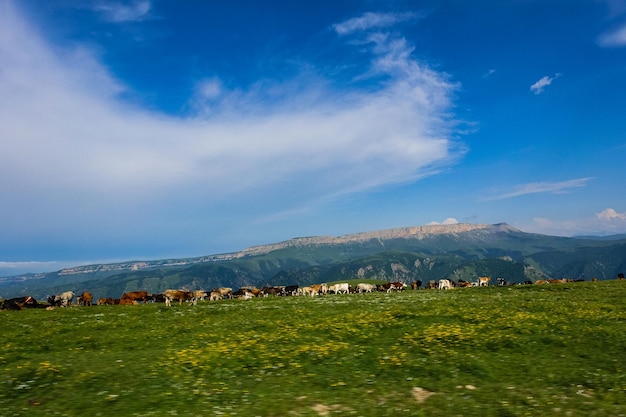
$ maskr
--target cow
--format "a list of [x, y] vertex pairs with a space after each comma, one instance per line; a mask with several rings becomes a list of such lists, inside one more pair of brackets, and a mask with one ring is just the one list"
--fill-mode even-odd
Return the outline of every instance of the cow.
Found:
[[180, 306], [183, 301], [194, 301], [194, 293], [189, 291], [168, 289], [163, 292], [163, 294], [165, 297], [165, 302], [166, 306], [171, 306], [171, 300], [178, 300]]
[[4, 299], [0, 305], [0, 310], [20, 310], [23, 308], [36, 308], [41, 306], [36, 300], [36, 299], [31, 296], [22, 296], [24, 297], [19, 297], [5, 300]]
[[78, 304], [79, 304], [83, 306], [92, 306], [93, 298], [92, 294], [90, 292], [84, 291], [78, 298]]
[[437, 282], [434, 280], [429, 280], [429, 281], [425, 287], [425, 289], [436, 289], [437, 287]]
[[53, 295], [48, 297], [48, 301], [51, 306], [66, 307], [71, 305], [73, 299], [75, 294], [71, 291], [67, 291], [57, 295]]
[[306, 286], [304, 287], [300, 287], [298, 291], [300, 295], [313, 297], [317, 295], [318, 295], [318, 293], [319, 289], [314, 288], [313, 286]]
[[[118, 300], [117, 304], [122, 305], [136, 305], [140, 303], [138, 301], [131, 298], [122, 298]], [[115, 304], [115, 301], [114, 302]]]
[[461, 279], [458, 280], [457, 286], [461, 288], [471, 287], [472, 285], [472, 283]]
[[490, 277], [478, 277], [478, 286], [488, 286], [491, 279]]
[[263, 295], [263, 291], [262, 290], [255, 287], [254, 287], [249, 290], [251, 294], [255, 297], [260, 297]]
[[1, 304], [0, 305], [0, 310], [20, 310], [22, 309], [22, 305], [19, 301], [19, 300], [25, 298], [23, 297], [18, 297], [20, 298], [15, 298], [11, 299], [3, 300]]
[[405, 283], [401, 282], [392, 282], [384, 284], [383, 283], [383, 288], [385, 289], [388, 294], [392, 291], [401, 291], [405, 289], [406, 289], [407, 285]]
[[263, 291], [254, 286], [245, 286], [240, 288], [237, 292], [233, 293], [234, 296], [245, 296], [250, 298], [255, 297], [259, 297], [263, 295]]
[[223, 297], [221, 293], [218, 291], [214, 290], [209, 293], [209, 301], [215, 301], [223, 299]]
[[442, 279], [438, 281], [438, 289], [440, 290], [444, 290], [451, 289], [452, 287], [450, 280], [446, 279]]
[[624, 280], [625, 278], [624, 273], [618, 273], [617, 276], [617, 280]]
[[211, 291], [216, 291], [220, 293], [222, 297], [223, 298], [227, 298], [232, 299], [233, 297], [233, 292], [232, 288], [226, 287], [220, 287], [213, 290]]
[[127, 299], [133, 301], [141, 302], [146, 303], [148, 299], [148, 295], [147, 291], [143, 290], [141, 291], [134, 291], [126, 293], [123, 293], [121, 299]]
[[322, 283], [320, 284], [311, 284], [310, 286], [316, 293], [321, 295], [329, 293], [328, 292], [328, 286], [326, 283]]
[[535, 281], [536, 286], [537, 285], [540, 285], [549, 284], [549, 281], [544, 279], [539, 280]]
[[262, 288], [262, 291], [265, 297], [266, 297], [270, 295], [276, 296], [281, 295], [283, 288], [284, 287], [272, 286], [266, 286]]
[[195, 290], [194, 292], [193, 290], [194, 298], [194, 302], [195, 304], [198, 300], [203, 301], [207, 296], [208, 295], [206, 291], [202, 290]]
[[367, 293], [372, 292], [376, 289], [376, 285], [367, 283], [360, 283], [356, 285], [355, 291], [358, 293]]
[[111, 298], [99, 298], [97, 304], [98, 305], [112, 305], [114, 304], [114, 300]]
[[157, 293], [150, 293], [146, 298], [146, 302], [159, 303], [164, 303], [165, 301], [165, 296], [164, 298], [163, 294]]
[[422, 281], [420, 280], [416, 280], [411, 283], [411, 286], [412, 290], [418, 290], [420, 289], [422, 285]]
[[298, 291], [299, 287], [298, 285], [288, 285], [283, 288], [281, 294], [283, 296], [294, 296], [298, 295]]
[[339, 293], [345, 294], [349, 294], [350, 290], [350, 285], [347, 283], [340, 283], [329, 286], [329, 292], [331, 292], [335, 294], [341, 294]]

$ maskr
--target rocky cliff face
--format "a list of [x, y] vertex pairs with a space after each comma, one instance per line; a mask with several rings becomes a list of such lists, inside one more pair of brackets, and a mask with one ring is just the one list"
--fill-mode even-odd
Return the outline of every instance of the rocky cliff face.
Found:
[[330, 236], [322, 236], [304, 237], [296, 238], [274, 244], [255, 246], [245, 249], [237, 254], [238, 257], [259, 255], [290, 247], [301, 247], [313, 245], [335, 245], [356, 242], [364, 242], [374, 240], [378, 240], [382, 242], [386, 240], [399, 239], [423, 239], [429, 236], [445, 234], [457, 234], [480, 230], [492, 229], [495, 231], [514, 231], [515, 229], [505, 224], [492, 225], [482, 224], [464, 224], [438, 225], [431, 225], [397, 228], [351, 234], [336, 237]]

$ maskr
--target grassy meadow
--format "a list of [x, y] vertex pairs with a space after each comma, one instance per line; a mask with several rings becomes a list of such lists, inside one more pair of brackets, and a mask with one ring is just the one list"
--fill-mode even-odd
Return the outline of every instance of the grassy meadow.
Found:
[[626, 416], [626, 280], [562, 284], [380, 293], [201, 302], [196, 306], [174, 304], [170, 309], [161, 304], [59, 308], [55, 310], [0, 311], [0, 416], [12, 416], [375, 416]]

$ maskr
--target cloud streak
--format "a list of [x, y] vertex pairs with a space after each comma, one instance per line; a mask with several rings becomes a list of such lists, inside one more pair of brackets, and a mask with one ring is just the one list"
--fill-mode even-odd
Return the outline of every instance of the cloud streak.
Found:
[[340, 23], [333, 25], [333, 29], [340, 35], [346, 35], [358, 32], [367, 31], [373, 29], [387, 28], [401, 22], [413, 19], [418, 16], [414, 13], [376, 13], [368, 12], [358, 17], [352, 18]]
[[609, 48], [614, 47], [622, 47], [626, 46], [626, 24], [623, 25], [611, 31], [606, 32], [601, 35], [598, 39], [598, 43], [600, 46]]
[[[13, 202], [3, 207], [0, 226], [5, 238], [56, 233], [68, 230], [87, 239], [96, 223], [102, 231], [91, 238], [116, 240], [120, 236], [155, 233], [156, 223], [160, 230], [180, 227], [182, 216], [220, 218], [229, 216], [234, 205], [266, 217], [278, 210], [289, 211], [354, 192], [365, 191], [388, 184], [410, 182], [434, 173], [440, 167], [454, 163], [464, 151], [450, 137], [455, 127], [451, 114], [451, 96], [457, 87], [444, 76], [412, 58], [410, 45], [403, 39], [390, 36], [370, 37], [371, 68], [363, 76], [375, 80], [383, 75], [385, 80], [370, 88], [336, 91], [324, 77], [304, 73], [287, 83], [262, 82], [246, 91], [226, 90], [215, 76], [198, 85], [198, 96], [190, 98], [202, 112], [187, 118], [170, 116], [130, 105], [118, 97], [125, 87], [85, 49], [60, 52], [46, 43], [9, 3], [0, 3], [0, 188], [4, 200]], [[364, 15], [361, 21], [343, 24], [342, 34], [387, 26], [409, 17]], [[106, 11], [114, 21], [129, 21], [147, 15], [149, 2], [136, 2], [131, 10]]]
[[95, 5], [93, 9], [97, 12], [101, 13], [106, 20], [115, 23], [132, 22], [145, 20], [148, 16], [151, 9], [151, 2], [147, 0], [143, 0], [141, 1], [136, 1], [129, 5], [119, 3], [104, 1]]
[[558, 182], [536, 182], [514, 186], [512, 191], [486, 198], [485, 201], [500, 200], [518, 197], [531, 194], [546, 193], [550, 193], [554, 194], [563, 193], [575, 188], [583, 187], [594, 178], [587, 177]]

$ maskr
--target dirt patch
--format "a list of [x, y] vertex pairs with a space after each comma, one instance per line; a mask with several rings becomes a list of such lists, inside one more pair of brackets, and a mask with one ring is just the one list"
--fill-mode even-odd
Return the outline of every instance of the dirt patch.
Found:
[[327, 416], [333, 411], [352, 411], [352, 409], [348, 407], [345, 407], [339, 404], [328, 405], [322, 404], [316, 404], [310, 407], [319, 415], [323, 417]]
[[412, 392], [412, 394], [414, 398], [417, 402], [422, 403], [431, 396], [437, 394], [437, 393], [429, 391], [423, 388], [419, 387], [413, 387]]

